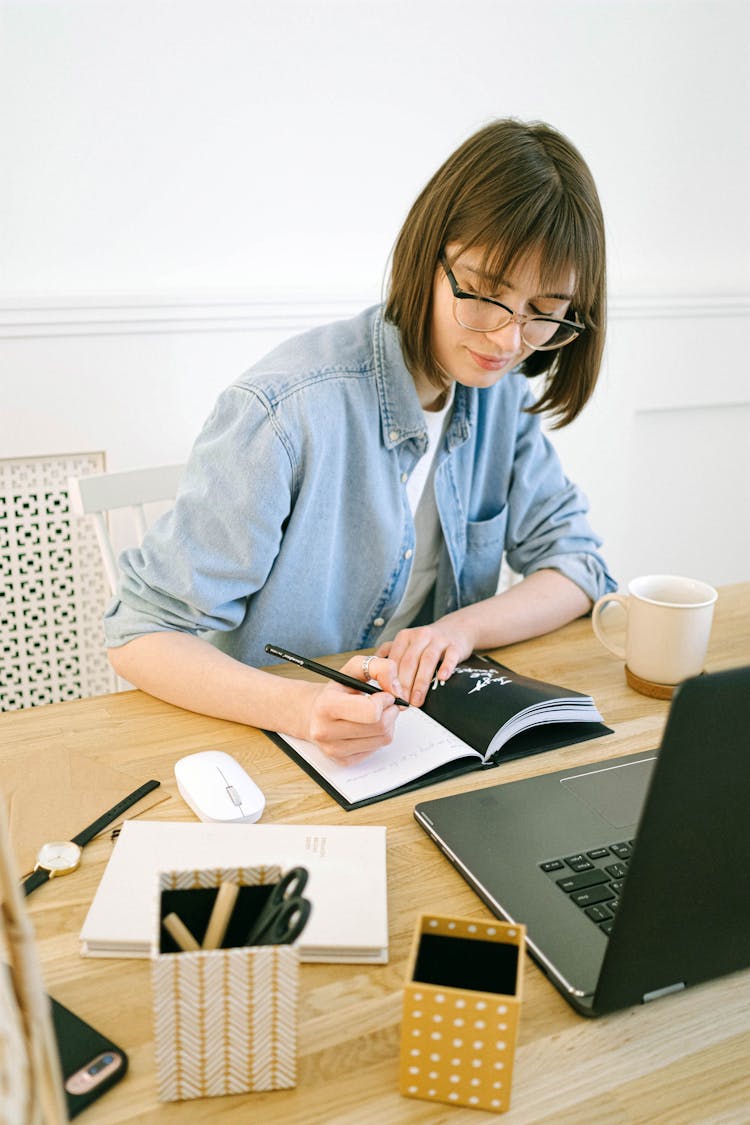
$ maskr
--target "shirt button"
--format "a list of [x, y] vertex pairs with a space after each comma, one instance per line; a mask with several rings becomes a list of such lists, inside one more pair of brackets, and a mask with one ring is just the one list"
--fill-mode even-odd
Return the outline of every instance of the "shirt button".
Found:
[[399, 437], [399, 430], [391, 430], [389, 433], [389, 437], [391, 441], [397, 441]]
[[405, 484], [408, 480], [408, 473], [404, 472], [401, 475], [401, 482]]
[[385, 623], [384, 618], [380, 617], [374, 619], [373, 624], [376, 627], [381, 628]]
[[404, 558], [408, 560], [409, 559], [411, 558], [413, 553], [412, 549], [407, 549], [404, 553]]

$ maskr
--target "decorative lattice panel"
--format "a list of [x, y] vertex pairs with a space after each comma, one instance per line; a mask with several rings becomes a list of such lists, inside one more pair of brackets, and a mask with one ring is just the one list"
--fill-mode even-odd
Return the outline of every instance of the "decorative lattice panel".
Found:
[[104, 453], [86, 453], [35, 458], [0, 460], [0, 710], [5, 711], [115, 691], [116, 681], [105, 655], [101, 618], [109, 596], [93, 523], [69, 514], [67, 477], [105, 471]]

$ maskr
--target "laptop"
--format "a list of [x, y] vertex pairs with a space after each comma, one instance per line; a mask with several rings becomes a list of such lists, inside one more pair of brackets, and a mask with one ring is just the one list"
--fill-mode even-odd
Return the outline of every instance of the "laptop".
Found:
[[691, 678], [675, 691], [660, 749], [419, 803], [413, 811], [418, 822], [496, 916], [526, 925], [528, 951], [565, 998], [580, 1014], [596, 1016], [656, 999], [750, 965], [750, 666]]

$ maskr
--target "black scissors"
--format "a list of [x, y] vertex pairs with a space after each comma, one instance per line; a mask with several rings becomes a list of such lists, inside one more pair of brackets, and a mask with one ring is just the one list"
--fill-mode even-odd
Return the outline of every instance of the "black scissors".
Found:
[[261, 912], [250, 930], [245, 944], [249, 946], [287, 944], [292, 942], [300, 935], [308, 920], [311, 910], [311, 902], [301, 895], [308, 881], [308, 870], [303, 867], [296, 867], [289, 870], [273, 888]]

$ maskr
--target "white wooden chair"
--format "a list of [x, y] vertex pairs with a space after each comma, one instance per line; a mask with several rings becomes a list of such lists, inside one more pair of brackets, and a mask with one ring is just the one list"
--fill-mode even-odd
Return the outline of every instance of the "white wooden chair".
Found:
[[68, 478], [70, 512], [78, 516], [91, 515], [94, 519], [97, 536], [110, 589], [114, 595], [117, 585], [116, 553], [111, 537], [107, 514], [118, 509], [129, 509], [134, 526], [134, 541], [140, 544], [148, 525], [145, 505], [174, 500], [185, 465], [178, 464], [127, 471]]

